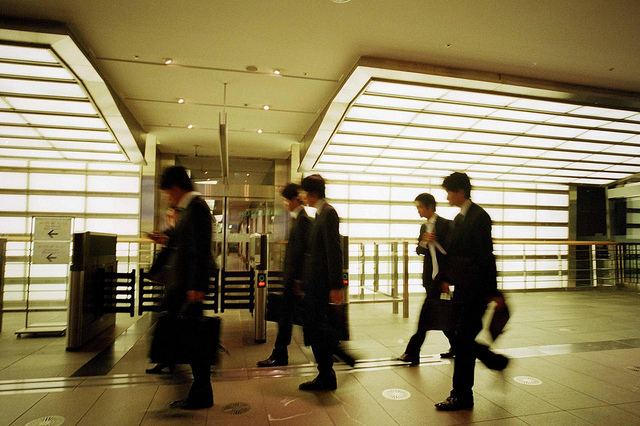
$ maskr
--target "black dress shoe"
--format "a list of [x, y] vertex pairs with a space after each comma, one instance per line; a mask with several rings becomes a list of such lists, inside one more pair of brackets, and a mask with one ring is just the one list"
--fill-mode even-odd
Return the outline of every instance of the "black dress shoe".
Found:
[[256, 365], [259, 367], [268, 367], [287, 366], [288, 364], [288, 360], [277, 359], [272, 357], [257, 362]]
[[299, 385], [299, 389], [305, 391], [312, 391], [333, 390], [337, 389], [337, 382], [334, 373], [333, 377], [322, 377], [318, 376], [311, 381], [305, 382]]
[[343, 361], [348, 365], [351, 367], [355, 367], [356, 360], [348, 353], [342, 349], [337, 349], [334, 355]]
[[213, 399], [209, 402], [198, 402], [187, 400], [180, 400], [174, 401], [170, 403], [170, 408], [175, 409], [193, 410], [209, 408], [213, 406]]
[[454, 352], [450, 351], [443, 353], [440, 354], [440, 357], [445, 359], [454, 358], [455, 354]]
[[163, 364], [156, 364], [155, 366], [149, 369], [144, 370], [148, 374], [164, 374], [163, 370], [168, 367], [170, 375], [171, 374], [173, 374], [175, 367], [175, 365]]
[[490, 363], [486, 363], [485, 365], [492, 370], [501, 371], [505, 369], [508, 365], [510, 359], [505, 356], [500, 354], [495, 354]]
[[473, 399], [462, 399], [454, 397], [448, 397], [446, 400], [435, 404], [436, 409], [440, 411], [448, 411], [469, 410], [473, 408], [474, 404]]
[[407, 354], [408, 353], [404, 353], [399, 357], [396, 359], [403, 362], [408, 362], [413, 366], [419, 365], [420, 363], [420, 357]]

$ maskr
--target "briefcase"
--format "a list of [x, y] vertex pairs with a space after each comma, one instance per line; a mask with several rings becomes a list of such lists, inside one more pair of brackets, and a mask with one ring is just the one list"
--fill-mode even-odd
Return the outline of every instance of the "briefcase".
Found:
[[348, 304], [344, 303], [338, 305], [329, 304], [327, 318], [329, 327], [333, 330], [335, 339], [339, 341], [345, 341], [350, 339], [348, 316]]
[[[267, 295], [266, 320], [268, 321], [275, 322], [279, 322], [283, 313], [284, 301], [285, 299], [283, 294], [277, 293], [271, 293]], [[293, 310], [292, 324], [303, 326], [304, 322], [304, 310], [300, 297], [293, 296], [293, 306], [289, 308]]]
[[419, 327], [423, 330], [433, 330], [454, 331], [455, 325], [453, 303], [451, 300], [441, 299], [427, 299], [423, 304], [419, 320]]
[[510, 312], [508, 307], [505, 302], [501, 309], [496, 308], [494, 311], [493, 316], [489, 325], [489, 331], [491, 335], [493, 340], [496, 340], [503, 331], [506, 324], [510, 318]]
[[150, 349], [150, 362], [168, 364], [206, 364], [215, 365], [218, 361], [220, 347], [219, 343], [220, 325], [221, 321], [219, 317], [196, 317], [177, 314], [162, 313], [159, 317], [155, 327]]

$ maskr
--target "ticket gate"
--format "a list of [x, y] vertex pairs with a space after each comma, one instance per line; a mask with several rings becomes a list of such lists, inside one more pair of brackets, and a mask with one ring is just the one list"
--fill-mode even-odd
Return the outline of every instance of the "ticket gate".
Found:
[[254, 272], [254, 339], [255, 343], [266, 343], [266, 308], [268, 287], [269, 249], [268, 235], [264, 234], [252, 234], [249, 246], [249, 259], [251, 268]]

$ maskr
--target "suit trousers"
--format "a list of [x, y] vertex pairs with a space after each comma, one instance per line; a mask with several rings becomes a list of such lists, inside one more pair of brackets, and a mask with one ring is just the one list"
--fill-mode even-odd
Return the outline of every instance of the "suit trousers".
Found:
[[311, 345], [312, 349], [317, 365], [319, 376], [323, 377], [327, 375], [333, 376], [333, 360], [332, 355], [335, 353], [338, 343], [335, 337], [335, 332], [330, 326], [328, 320], [328, 311], [330, 307], [327, 300], [306, 297], [304, 306], [306, 311], [304, 328], [305, 338]]
[[278, 324], [278, 331], [272, 356], [275, 359], [283, 361], [288, 361], [288, 352], [287, 348], [291, 341], [292, 331], [292, 326], [294, 307], [294, 297], [285, 289], [282, 305], [280, 318]]
[[[210, 377], [210, 364], [190, 364], [194, 380], [188, 394], [187, 400], [195, 404], [204, 404], [213, 403], [213, 395]], [[197, 317], [201, 317], [203, 314], [203, 303], [194, 303], [192, 304], [188, 304], [184, 312], [185, 315]]]
[[455, 342], [454, 347], [455, 351], [453, 381], [453, 389], [450, 396], [465, 399], [474, 397], [472, 390], [474, 383], [475, 362], [479, 351], [479, 345], [474, 340], [482, 328], [482, 318], [486, 308], [486, 301], [482, 298], [467, 298], [457, 301], [454, 294], [455, 336]]
[[[419, 356], [420, 350], [426, 339], [427, 331], [430, 331], [423, 328], [419, 325], [423, 322], [420, 319], [418, 329], [415, 334], [411, 337], [406, 349], [404, 352], [411, 356]], [[427, 296], [423, 304], [423, 309], [421, 309], [421, 314], [424, 310], [424, 304], [429, 300], [439, 299], [440, 295], [440, 290], [435, 287], [431, 286], [427, 288]], [[452, 352], [453, 350], [455, 333], [451, 331], [443, 331], [443, 332], [449, 341]]]

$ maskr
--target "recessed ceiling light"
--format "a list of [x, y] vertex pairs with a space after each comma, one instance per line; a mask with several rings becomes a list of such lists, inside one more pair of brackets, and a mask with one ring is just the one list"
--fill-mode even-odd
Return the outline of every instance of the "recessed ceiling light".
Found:
[[332, 2], [339, 4], [347, 3], [348, 2], [352, 0], [332, 0]]
[[178, 98], [177, 101], [179, 104], [182, 104], [186, 101], [182, 98]]
[[251, 174], [247, 173], [246, 176], [249, 176]]
[[263, 130], [261, 129], [257, 129], [257, 133], [261, 134], [262, 132], [263, 134]]
[[281, 73], [282, 72], [278, 69], [274, 69], [273, 72], [275, 75], [280, 75]]
[[173, 62], [172, 58], [166, 58], [163, 60], [165, 65], [168, 65], [173, 63]]
[[268, 105], [264, 105], [263, 108], [265, 110], [269, 110], [270, 108], [270, 106]]
[[188, 129], [192, 129], [194, 126], [191, 124], [190, 123], [187, 127]]

